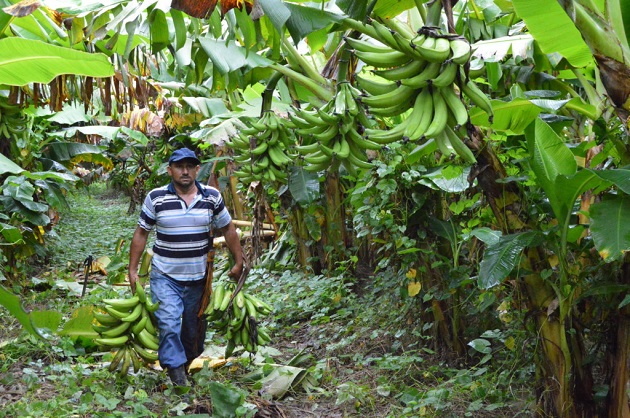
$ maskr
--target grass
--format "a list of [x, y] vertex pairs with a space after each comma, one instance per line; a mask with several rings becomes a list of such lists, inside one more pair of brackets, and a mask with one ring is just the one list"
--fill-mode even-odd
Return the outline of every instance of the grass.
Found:
[[[247, 290], [274, 305], [274, 314], [261, 320], [272, 332], [272, 344], [257, 360], [244, 355], [217, 369], [205, 367], [191, 377], [193, 384], [187, 396], [168, 386], [165, 372], [146, 368], [120, 379], [106, 369], [111, 353], [99, 351], [82, 340], [54, 335], [48, 340], [39, 340], [23, 332], [15, 319], [0, 308], [0, 417], [33, 416], [120, 417], [161, 417], [196, 413], [209, 416], [219, 399], [235, 399], [235, 417], [351, 417], [374, 418], [448, 417], [501, 417], [530, 416], [531, 403], [525, 382], [532, 379], [532, 371], [522, 353], [513, 353], [499, 347], [485, 364], [466, 364], [431, 350], [431, 342], [414, 320], [417, 308], [414, 299], [400, 297], [397, 283], [386, 271], [374, 276], [357, 278], [344, 271], [333, 277], [316, 276], [298, 271], [290, 263], [269, 268], [253, 267], [246, 285]], [[72, 209], [62, 214], [53, 239], [49, 240], [50, 264], [37, 279], [44, 283], [79, 280], [85, 256], [112, 255], [119, 238], [130, 239], [138, 214], [127, 215], [127, 199], [112, 193], [103, 184], [93, 184], [89, 195], [80, 191], [69, 197]], [[98, 304], [102, 298], [124, 293], [125, 289], [102, 281], [90, 285], [91, 292], [83, 299], [63, 286], [34, 285], [23, 290], [20, 296], [27, 307], [63, 312], [65, 323], [78, 307]], [[301, 373], [281, 398], [271, 397], [260, 380], [250, 378], [254, 372], [271, 370], [273, 365], [295, 365]], [[224, 336], [208, 332], [206, 346], [224, 344]], [[221, 263], [225, 257], [220, 252], [216, 262]]]

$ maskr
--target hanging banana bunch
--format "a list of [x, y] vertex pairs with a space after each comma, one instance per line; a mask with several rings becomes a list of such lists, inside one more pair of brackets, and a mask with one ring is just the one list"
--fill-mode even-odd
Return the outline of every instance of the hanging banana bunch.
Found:
[[472, 80], [468, 79], [465, 68], [471, 56], [471, 46], [464, 37], [444, 33], [437, 27], [422, 27], [416, 32], [404, 23], [395, 19], [371, 20], [369, 24], [348, 21], [350, 26], [376, 40], [379, 44], [362, 39], [346, 39], [355, 56], [369, 66], [374, 67], [373, 74], [357, 73], [357, 86], [366, 93], [360, 99], [372, 115], [384, 118], [402, 115], [405, 119], [390, 130], [365, 128], [364, 136], [371, 141], [384, 144], [402, 140], [426, 142], [428, 151], [439, 149], [445, 155], [456, 154], [471, 164], [477, 160], [463, 141], [465, 126], [469, 119], [468, 109], [461, 93], [474, 105], [482, 109], [492, 118], [492, 107], [488, 98]]
[[11, 139], [13, 144], [17, 144], [23, 141], [27, 140], [30, 129], [33, 122], [27, 116], [22, 113], [19, 105], [12, 105], [0, 99], [0, 138]]
[[97, 345], [116, 351], [108, 368], [112, 372], [118, 370], [118, 377], [125, 377], [132, 366], [134, 372], [138, 372], [144, 363], [153, 363], [158, 360], [158, 332], [154, 324], [155, 319], [153, 313], [158, 309], [158, 303], [153, 303], [141, 285], [137, 285], [135, 294], [128, 298], [102, 299], [102, 305], [92, 313], [96, 321], [92, 326], [99, 336], [93, 340]]
[[337, 91], [335, 97], [320, 108], [314, 110], [294, 109], [294, 113], [288, 115], [296, 127], [296, 133], [301, 136], [302, 142], [296, 149], [306, 163], [304, 170], [315, 172], [324, 171], [332, 167], [335, 161], [341, 163], [350, 174], [356, 174], [356, 168], [369, 168], [373, 167], [366, 154], [366, 150], [379, 150], [384, 146], [380, 143], [366, 139], [363, 135], [364, 130], [374, 124], [358, 101], [360, 92], [347, 81], [337, 83]]
[[259, 347], [267, 345], [271, 340], [269, 331], [266, 327], [258, 325], [258, 320], [261, 316], [270, 314], [272, 310], [271, 306], [257, 297], [247, 292], [243, 288], [232, 298], [233, 293], [236, 287], [236, 283], [232, 281], [218, 283], [212, 293], [211, 298], [205, 313], [208, 320], [209, 327], [226, 336], [227, 342], [225, 353], [225, 358], [230, 357], [237, 346], [242, 346], [247, 352], [256, 353]]
[[234, 159], [241, 165], [233, 174], [242, 182], [248, 184], [255, 181], [277, 182], [283, 184], [288, 180], [287, 167], [293, 163], [293, 158], [286, 152], [295, 145], [294, 137], [291, 130], [292, 126], [286, 119], [278, 117], [273, 111], [267, 110], [258, 121], [250, 121], [248, 127], [241, 131], [225, 143], [239, 153]]

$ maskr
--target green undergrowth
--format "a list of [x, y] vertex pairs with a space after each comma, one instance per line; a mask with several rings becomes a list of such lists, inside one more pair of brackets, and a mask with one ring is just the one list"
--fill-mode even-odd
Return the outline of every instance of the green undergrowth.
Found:
[[[470, 354], [461, 359], [445, 356], [432, 342], [428, 330], [430, 325], [417, 322], [419, 301], [400, 292], [400, 283], [394, 272], [386, 269], [366, 277], [357, 278], [350, 267], [341, 266], [332, 274], [316, 275], [298, 270], [285, 258], [282, 264], [255, 263], [245, 284], [247, 290], [273, 305], [274, 313], [258, 320], [271, 330], [272, 343], [255, 357], [244, 354], [217, 368], [205, 367], [191, 376], [192, 386], [184, 392], [170, 386], [164, 371], [147, 368], [120, 378], [106, 370], [112, 353], [100, 351], [86, 340], [50, 333], [48, 340], [36, 339], [20, 329], [19, 323], [4, 310], [0, 309], [0, 417], [32, 416], [123, 417], [158, 417], [182, 415], [260, 417], [266, 416], [303, 417], [501, 417], [530, 416], [532, 407], [527, 384], [533, 373], [525, 351], [507, 349], [504, 341], [509, 337], [498, 331], [483, 336], [484, 345], [469, 347]], [[113, 255], [119, 238], [130, 239], [138, 214], [127, 215], [127, 199], [111, 192], [102, 185], [91, 185], [90, 194], [78, 193], [70, 197], [72, 210], [63, 214], [50, 243], [50, 267], [37, 278], [39, 282], [72, 282], [72, 268], [88, 256]], [[125, 294], [128, 289], [103, 281], [91, 284], [83, 299], [72, 287], [56, 285], [44, 287], [33, 284], [22, 291], [21, 298], [28, 308], [55, 309], [63, 314], [62, 326], [79, 307], [98, 304], [102, 298]], [[206, 341], [206, 347], [224, 347], [225, 338], [209, 330]], [[218, 251], [217, 266], [225, 263], [225, 253]], [[284, 386], [282, 391], [274, 393], [269, 382]]]

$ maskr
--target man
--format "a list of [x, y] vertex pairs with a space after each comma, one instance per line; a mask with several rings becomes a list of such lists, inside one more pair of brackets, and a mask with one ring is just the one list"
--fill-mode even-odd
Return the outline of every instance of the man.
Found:
[[159, 344], [158, 355], [161, 366], [166, 369], [173, 384], [183, 386], [187, 384], [186, 370], [191, 361], [200, 355], [203, 350], [205, 335], [205, 321], [197, 316], [205, 283], [206, 258], [210, 244], [209, 235], [216, 229], [223, 234], [226, 244], [234, 259], [234, 264], [229, 273], [233, 279], [239, 279], [243, 268], [243, 255], [239, 237], [219, 191], [213, 187], [203, 185], [195, 180], [200, 167], [200, 161], [192, 150], [184, 148], [173, 152], [168, 162], [167, 172], [171, 179], [170, 184], [152, 190], [146, 196], [130, 248], [129, 280], [133, 293], [138, 279], [138, 265], [150, 232], [155, 228], [156, 234], [150, 279], [151, 294], [154, 301], [159, 301], [159, 308], [155, 313], [159, 330]]

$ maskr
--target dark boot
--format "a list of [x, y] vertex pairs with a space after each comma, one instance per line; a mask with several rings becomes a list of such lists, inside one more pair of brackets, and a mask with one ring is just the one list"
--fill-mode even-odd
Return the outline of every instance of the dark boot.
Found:
[[179, 386], [187, 386], [186, 370], [183, 364], [181, 366], [174, 368], [168, 368], [168, 374], [173, 384]]

